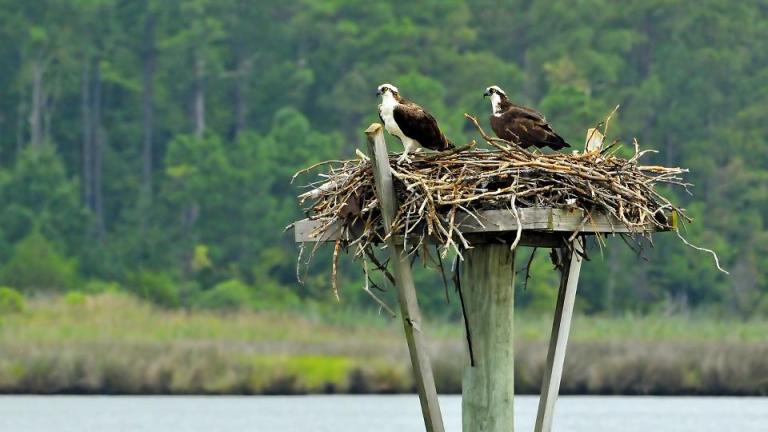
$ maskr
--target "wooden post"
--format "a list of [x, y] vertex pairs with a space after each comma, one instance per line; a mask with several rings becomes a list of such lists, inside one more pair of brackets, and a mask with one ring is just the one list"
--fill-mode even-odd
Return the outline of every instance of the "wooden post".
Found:
[[[423, 334], [423, 324], [418, 306], [415, 288], [408, 258], [401, 244], [395, 241], [394, 236], [388, 236], [386, 242], [391, 255], [402, 318], [416, 384], [426, 428], [430, 432], [445, 432], [439, 406], [435, 384]], [[390, 233], [396, 205], [391, 172], [386, 145], [383, 134], [383, 127], [377, 123], [372, 123], [365, 132], [368, 139], [368, 153], [373, 166], [376, 193], [386, 232]]]
[[466, 308], [466, 314], [476, 366], [471, 367], [468, 362], [463, 375], [462, 396], [462, 423], [464, 432], [510, 432], [514, 430], [514, 347], [513, 343], [514, 313], [514, 253], [507, 244], [480, 244], [467, 251], [460, 284]]
[[555, 403], [558, 396], [571, 324], [576, 292], [582, 260], [583, 245], [581, 239], [577, 238], [572, 242], [572, 251], [567, 272], [563, 271], [562, 278], [558, 295], [546, 364], [534, 432], [548, 432], [552, 430]]

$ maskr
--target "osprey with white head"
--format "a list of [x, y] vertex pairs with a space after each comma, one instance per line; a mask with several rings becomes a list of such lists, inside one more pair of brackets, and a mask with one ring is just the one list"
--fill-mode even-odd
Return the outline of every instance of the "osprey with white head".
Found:
[[502, 95], [505, 99], [507, 97], [505, 92], [497, 86], [491, 86], [486, 89], [486, 94], [490, 95], [491, 102], [492, 106], [492, 114], [499, 117], [502, 113], [500, 106], [502, 99]]
[[483, 96], [491, 98], [492, 111], [489, 117], [491, 126], [497, 136], [505, 140], [514, 142], [524, 148], [534, 146], [538, 148], [549, 147], [556, 150], [571, 146], [557, 134], [547, 122], [544, 116], [536, 110], [522, 106], [516, 105], [510, 102], [505, 92], [499, 87], [494, 85], [487, 88]]
[[404, 146], [404, 151], [397, 163], [409, 161], [408, 154], [417, 152], [424, 148], [439, 151], [447, 150], [454, 147], [440, 130], [434, 117], [420, 106], [401, 97], [398, 88], [391, 84], [386, 83], [380, 85], [377, 89], [377, 93], [382, 99], [379, 105], [379, 115], [387, 131], [398, 138]]

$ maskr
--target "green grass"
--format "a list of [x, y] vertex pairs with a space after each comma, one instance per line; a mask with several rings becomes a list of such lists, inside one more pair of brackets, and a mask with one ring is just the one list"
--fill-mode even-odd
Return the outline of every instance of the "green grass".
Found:
[[[647, 316], [643, 317], [629, 315], [624, 317], [604, 317], [574, 316], [571, 340], [587, 342], [610, 341], [667, 341], [764, 342], [768, 333], [768, 321], [720, 320], [698, 316], [690, 317], [675, 316], [670, 317]], [[548, 339], [552, 316], [527, 317], [523, 315], [516, 320], [516, 332], [518, 339], [535, 341]]]
[[[0, 341], [24, 340], [38, 343], [56, 342], [60, 343], [105, 341], [169, 343], [190, 340], [244, 341], [255, 342], [282, 340], [317, 343], [358, 338], [363, 342], [375, 335], [378, 342], [391, 343], [401, 337], [401, 323], [386, 316], [345, 311], [343, 305], [339, 305], [339, 314], [347, 314], [345, 319], [317, 314], [312, 319], [294, 313], [244, 312], [221, 313], [198, 311], [166, 310], [151, 306], [126, 294], [109, 293], [95, 296], [83, 296], [74, 301], [70, 297], [38, 299], [30, 301], [25, 312], [0, 316]], [[763, 342], [768, 331], [768, 321], [717, 320], [703, 317], [641, 317], [629, 315], [617, 318], [578, 316], [574, 318], [571, 340], [585, 342], [635, 340], [642, 341], [698, 341]], [[519, 314], [516, 318], [516, 335], [520, 341], [542, 341], [548, 339], [552, 316]], [[463, 329], [460, 323], [428, 322], [425, 330], [432, 338], [449, 339], [461, 337]]]
[[[0, 317], [0, 341], [14, 341], [23, 340], [42, 343], [55, 342], [59, 343], [113, 341], [118, 340], [125, 343], [149, 342], [164, 343], [207, 340], [255, 342], [281, 340], [316, 342], [338, 339], [340, 333], [357, 334], [367, 331], [364, 327], [332, 326], [316, 320], [309, 320], [291, 314], [243, 312], [224, 313], [159, 309], [125, 294], [110, 293], [94, 296], [88, 296], [84, 302], [74, 304], [61, 298], [36, 299], [29, 303], [27, 312]], [[390, 334], [387, 330], [381, 334]]]
[[[88, 296], [31, 299], [23, 312], [0, 315], [0, 392], [66, 393], [241, 393], [404, 392], [413, 388], [401, 323], [383, 316], [345, 311], [343, 305], [310, 314], [249, 312], [222, 313], [160, 309], [119, 292]], [[624, 317], [618, 318], [575, 316], [563, 385], [564, 392], [691, 394], [768, 394], [767, 321], [737, 321], [708, 319], [704, 317]], [[517, 321], [516, 382], [520, 391], [537, 392], [552, 317], [519, 314]], [[430, 342], [437, 382], [441, 391], [458, 392], [464, 361], [463, 326], [458, 322], [427, 322], [424, 329]]]

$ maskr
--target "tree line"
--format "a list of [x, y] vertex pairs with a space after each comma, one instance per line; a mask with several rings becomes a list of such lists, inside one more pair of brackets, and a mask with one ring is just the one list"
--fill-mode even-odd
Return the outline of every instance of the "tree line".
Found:
[[[567, 140], [580, 144], [585, 131], [620, 103], [621, 111], [610, 127], [617, 138], [659, 151], [648, 161], [691, 168], [694, 196], [669, 190], [697, 219], [684, 235], [718, 251], [731, 276], [719, 274], [706, 256], [681, 246], [674, 236], [657, 236], [645, 260], [613, 240], [604, 251], [595, 250], [584, 272], [583, 307], [589, 313], [704, 311], [747, 317], [768, 314], [768, 232], [765, 224], [768, 207], [768, 6], [759, 1], [630, 0], [626, 1], [461, 0], [412, 2], [229, 0], [0, 0], [0, 203], [0, 283], [29, 292], [52, 290], [99, 290], [118, 285], [166, 306], [239, 305], [270, 307], [329, 301], [329, 261], [319, 253], [304, 285], [295, 283], [295, 247], [283, 227], [301, 215], [294, 198], [299, 189], [289, 181], [295, 170], [321, 160], [352, 156], [368, 123], [377, 120], [375, 87], [382, 82], [394, 82], [404, 94], [431, 110], [454, 143], [473, 139], [473, 129], [461, 118], [464, 111], [485, 117], [491, 108], [481, 95], [486, 86], [500, 84], [514, 100], [538, 108]], [[528, 309], [546, 308], [554, 296], [550, 263], [539, 255], [528, 288], [519, 292], [519, 304]], [[427, 309], [447, 314], [439, 277], [420, 272]], [[359, 292], [360, 272], [352, 263], [344, 262], [342, 297], [351, 304], [369, 304]]]

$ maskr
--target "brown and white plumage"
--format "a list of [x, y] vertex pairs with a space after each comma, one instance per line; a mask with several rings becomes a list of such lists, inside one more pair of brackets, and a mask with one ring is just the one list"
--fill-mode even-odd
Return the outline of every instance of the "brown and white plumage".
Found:
[[542, 114], [533, 109], [511, 103], [507, 97], [505, 92], [497, 86], [492, 86], [487, 88], [484, 96], [490, 96], [492, 105], [492, 112], [489, 118], [492, 129], [499, 138], [515, 142], [525, 148], [533, 146], [538, 148], [549, 147], [556, 150], [571, 146], [554, 131]]
[[398, 162], [408, 161], [408, 154], [420, 151], [422, 147], [437, 151], [444, 151], [454, 147], [441, 131], [434, 117], [422, 107], [401, 97], [397, 88], [390, 84], [381, 84], [377, 90], [377, 95], [382, 96], [382, 101], [379, 107], [379, 115], [387, 131], [400, 139], [404, 146], [404, 152]]

